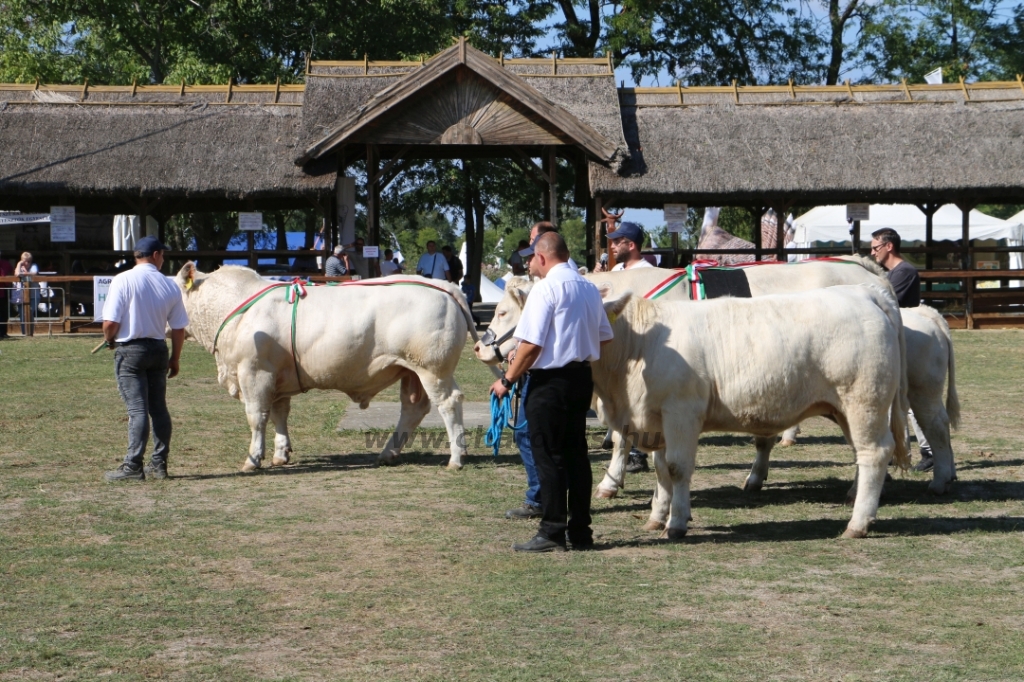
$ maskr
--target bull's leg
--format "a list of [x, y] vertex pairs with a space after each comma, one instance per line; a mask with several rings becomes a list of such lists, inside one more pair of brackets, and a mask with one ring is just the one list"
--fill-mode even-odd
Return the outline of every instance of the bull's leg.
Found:
[[614, 445], [613, 437], [614, 433], [612, 428], [607, 429], [605, 437], [601, 445], [601, 449], [612, 449]]
[[431, 403], [418, 376], [410, 371], [403, 374], [400, 383], [400, 397], [401, 407], [399, 419], [394, 432], [379, 456], [378, 462], [383, 465], [393, 465], [398, 463], [402, 449], [412, 438], [413, 433], [422, 420], [429, 412]]
[[657, 480], [652, 502], [652, 511], [648, 521], [643, 528], [650, 531], [660, 531], [665, 529], [669, 518], [673, 489], [665, 454], [665, 450], [657, 450], [652, 453]]
[[614, 429], [608, 429], [612, 436], [613, 445], [611, 459], [605, 475], [599, 484], [595, 494], [595, 498], [614, 498], [620, 489], [624, 488], [625, 470], [627, 459], [627, 453], [622, 435]]
[[443, 379], [438, 379], [436, 385], [426, 387], [431, 400], [436, 405], [445, 425], [450, 447], [450, 457], [447, 467], [456, 470], [463, 468], [463, 458], [467, 453], [467, 448], [463, 418], [463, 401], [464, 397], [453, 378]]
[[955, 480], [955, 467], [953, 453], [951, 447], [949, 418], [941, 399], [941, 392], [938, 400], [922, 400], [923, 396], [914, 396], [919, 399], [912, 402], [913, 413], [931, 449], [934, 460], [933, 477], [929, 487], [929, 491], [940, 496], [948, 492], [953, 480]]
[[801, 432], [799, 423], [789, 429], [785, 430], [782, 435], [779, 445], [781, 447], [788, 447], [796, 444], [797, 435]]
[[240, 367], [238, 379], [242, 400], [245, 406], [246, 414], [251, 431], [251, 439], [248, 456], [242, 467], [242, 472], [251, 472], [260, 468], [265, 450], [265, 432], [273, 401], [275, 375], [254, 368]]
[[672, 540], [681, 539], [686, 535], [691, 514], [690, 493], [690, 486], [695, 464], [699, 436], [701, 432], [701, 424], [695, 419], [686, 417], [687, 412], [697, 414], [699, 412], [684, 408], [663, 412], [663, 423], [665, 428], [667, 473], [672, 485], [670, 512], [665, 535]]
[[848, 440], [852, 443], [856, 453], [857, 473], [856, 483], [857, 487], [852, 517], [843, 536], [847, 538], [862, 538], [867, 536], [868, 526], [875, 519], [886, 475], [887, 467], [894, 451], [895, 443], [889, 430], [888, 414], [860, 414], [848, 415], [846, 419], [838, 419]]
[[287, 422], [290, 411], [290, 397], [284, 397], [275, 401], [271, 407], [270, 416], [275, 428], [275, 447], [272, 462], [272, 466], [281, 466], [289, 463], [292, 450]]
[[757, 492], [761, 490], [764, 482], [768, 479], [770, 454], [775, 442], [775, 437], [761, 437], [759, 436], [754, 439], [756, 451], [756, 457], [751, 471], [746, 480], [744, 486], [744, 490], [748, 492]]

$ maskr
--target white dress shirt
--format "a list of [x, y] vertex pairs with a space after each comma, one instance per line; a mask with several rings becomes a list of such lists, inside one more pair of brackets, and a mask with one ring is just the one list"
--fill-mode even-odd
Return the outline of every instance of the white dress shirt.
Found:
[[112, 281], [102, 309], [102, 320], [116, 322], [120, 325], [115, 341], [122, 342], [144, 338], [164, 339], [167, 325], [172, 329], [184, 329], [190, 320], [185, 309], [180, 288], [172, 279], [165, 276], [151, 263], [142, 263], [127, 271], [116, 276]]
[[565, 262], [551, 268], [543, 279], [533, 286], [528, 297], [515, 333], [514, 338], [542, 347], [541, 354], [530, 369], [548, 369], [564, 367], [572, 362], [597, 360], [600, 356], [600, 343], [614, 338], [612, 329], [604, 310], [602, 300], [597, 287], [585, 279]]
[[399, 266], [392, 261], [384, 259], [386, 260], [381, 260], [380, 264], [381, 276], [388, 276], [394, 274], [398, 271]]

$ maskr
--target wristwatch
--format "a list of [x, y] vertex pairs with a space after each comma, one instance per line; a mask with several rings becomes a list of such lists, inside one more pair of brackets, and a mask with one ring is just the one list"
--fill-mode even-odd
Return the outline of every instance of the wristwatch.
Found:
[[503, 387], [509, 390], [513, 389], [514, 383], [508, 380], [504, 373], [503, 373], [501, 377], [500, 381]]

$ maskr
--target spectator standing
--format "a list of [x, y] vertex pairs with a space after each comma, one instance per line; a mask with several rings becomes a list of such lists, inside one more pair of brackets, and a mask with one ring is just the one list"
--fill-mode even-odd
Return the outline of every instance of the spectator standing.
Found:
[[352, 244], [346, 246], [345, 248], [348, 254], [349, 270], [351, 274], [357, 275], [362, 279], [366, 279], [370, 278], [372, 269], [370, 260], [364, 256], [363, 251], [365, 243], [362, 237], [357, 237]]
[[427, 252], [422, 255], [417, 263], [416, 272], [424, 277], [433, 279], [450, 280], [450, 275], [448, 262], [444, 256], [437, 252], [436, 242], [432, 240], [426, 243]]
[[[616, 264], [611, 271], [621, 271], [627, 269], [649, 267], [655, 267], [642, 256], [641, 250], [645, 240], [645, 235], [640, 225], [632, 222], [622, 222], [615, 231], [606, 235], [611, 249], [615, 254]], [[603, 263], [599, 267], [603, 269]]]
[[[136, 267], [113, 278], [103, 309], [103, 333], [109, 347], [115, 347], [115, 373], [119, 391], [128, 411], [128, 451], [123, 462], [117, 469], [105, 473], [108, 482], [166, 478], [172, 423], [166, 404], [166, 380], [177, 375], [188, 318], [180, 290], [173, 281], [161, 274], [166, 247], [156, 238], [147, 236], [137, 241], [134, 251]], [[150, 418], [154, 445], [149, 467], [142, 467], [150, 433]], [[165, 328], [170, 326], [172, 347], [169, 355], [165, 337]]]
[[[13, 290], [12, 283], [0, 283], [0, 339], [4, 339], [8, 338], [7, 326], [9, 318], [10, 301], [8, 295], [8, 290]], [[0, 257], [0, 277], [9, 277], [13, 276], [14, 271], [13, 267], [7, 259]]]
[[529, 272], [542, 280], [531, 290], [514, 337], [519, 341], [518, 352], [507, 373], [491, 386], [491, 391], [501, 399], [525, 372], [530, 371], [530, 390], [525, 406], [532, 447], [541, 487], [542, 517], [536, 536], [527, 542], [513, 545], [515, 552], [537, 552], [565, 551], [567, 538], [575, 550], [593, 547], [590, 508], [592, 478], [586, 440], [586, 416], [592, 398], [593, 384], [590, 362], [600, 358], [600, 346], [613, 337], [598, 289], [568, 265], [569, 254], [563, 238], [556, 234], [544, 234], [535, 244]]
[[[27, 323], [26, 316], [34, 318], [38, 309], [39, 297], [39, 283], [35, 281], [23, 282], [16, 285], [19, 290], [15, 294], [15, 302], [20, 304], [19, 309], [19, 316], [21, 324], [21, 331], [23, 335], [29, 335], [34, 329], [34, 324]], [[20, 277], [32, 277], [38, 274], [38, 266], [34, 263], [32, 254], [28, 252], [23, 252], [19, 261], [15, 267], [14, 275]], [[26, 294], [29, 305], [29, 310], [27, 314], [24, 305]]]
[[[916, 268], [901, 257], [901, 236], [892, 228], [883, 228], [872, 233], [871, 254], [876, 261], [887, 270], [887, 277], [896, 295], [900, 308], [916, 307], [920, 306], [920, 277]], [[922, 472], [930, 471], [934, 466], [933, 454], [929, 444], [911, 410], [909, 414], [909, 421], [915, 432], [919, 447], [921, 459], [913, 469]]]
[[523, 257], [519, 252], [529, 247], [529, 241], [524, 239], [519, 241], [517, 248], [509, 258], [509, 263], [513, 276], [527, 276], [527, 271]]
[[464, 269], [460, 258], [456, 257], [451, 246], [445, 245], [442, 249], [442, 253], [448, 266], [450, 281], [458, 285], [464, 276]]
[[343, 246], [339, 245], [334, 247], [332, 255], [328, 258], [325, 264], [325, 275], [331, 277], [338, 277], [346, 275], [349, 271], [347, 254], [346, 256]]
[[380, 264], [381, 276], [388, 276], [393, 274], [402, 273], [402, 266], [397, 262], [391, 249], [385, 249], [384, 254], [384, 258]]

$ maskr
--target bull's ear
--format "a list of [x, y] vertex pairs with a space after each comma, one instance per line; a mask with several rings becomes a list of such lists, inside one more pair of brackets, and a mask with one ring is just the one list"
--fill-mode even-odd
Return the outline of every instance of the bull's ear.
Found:
[[187, 261], [182, 267], [176, 275], [176, 281], [183, 291], [190, 291], [193, 285], [197, 271], [195, 265], [192, 261]]
[[628, 290], [617, 294], [613, 292], [610, 287], [601, 289], [603, 304], [606, 314], [611, 318], [620, 314], [633, 296], [632, 292]]
[[517, 301], [520, 307], [525, 306], [525, 302], [527, 297], [527, 291], [521, 288], [517, 287], [513, 287], [510, 291], [514, 297]]

